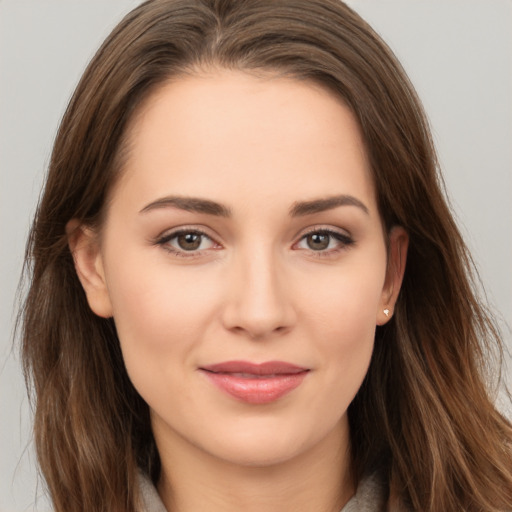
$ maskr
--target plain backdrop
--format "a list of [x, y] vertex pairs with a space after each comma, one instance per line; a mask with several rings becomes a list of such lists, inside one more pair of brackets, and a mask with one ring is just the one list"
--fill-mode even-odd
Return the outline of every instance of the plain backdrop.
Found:
[[[512, 0], [351, 0], [350, 4], [368, 20], [392, 47], [416, 86], [430, 119], [453, 209], [474, 256], [491, 305], [501, 317], [508, 346], [512, 345], [510, 331], [506, 324], [512, 324], [512, 32]], [[26, 235], [35, 207], [59, 120], [81, 73], [97, 47], [123, 14], [140, 2], [132, 0], [0, 0], [0, 337], [0, 512], [50, 511], [41, 484], [37, 484], [35, 460], [30, 439], [30, 415], [16, 349], [11, 348], [16, 289], [21, 268]], [[511, 411], [502, 399], [500, 406], [510, 415]]]

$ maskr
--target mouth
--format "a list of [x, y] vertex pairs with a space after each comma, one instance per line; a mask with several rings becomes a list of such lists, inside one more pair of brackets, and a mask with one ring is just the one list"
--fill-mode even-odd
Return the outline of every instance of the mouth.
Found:
[[306, 368], [280, 361], [271, 361], [259, 364], [242, 361], [229, 361], [206, 366], [198, 368], [217, 388], [240, 401], [252, 404], [264, 404], [273, 402], [288, 394], [300, 385], [310, 370]]

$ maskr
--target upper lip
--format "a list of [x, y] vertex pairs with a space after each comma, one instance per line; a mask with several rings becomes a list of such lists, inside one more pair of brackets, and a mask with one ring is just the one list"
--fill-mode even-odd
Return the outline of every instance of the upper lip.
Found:
[[285, 375], [301, 373], [301, 372], [308, 371], [308, 368], [281, 361], [271, 361], [260, 363], [254, 363], [246, 361], [228, 361], [200, 367], [203, 370], [215, 373], [236, 373], [251, 374], [259, 376], [266, 375]]

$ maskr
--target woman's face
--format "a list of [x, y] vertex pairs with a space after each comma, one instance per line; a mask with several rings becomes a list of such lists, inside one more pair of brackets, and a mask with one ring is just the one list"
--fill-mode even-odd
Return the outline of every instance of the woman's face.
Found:
[[389, 255], [359, 128], [350, 110], [329, 92], [310, 83], [281, 78], [258, 78], [239, 72], [220, 71], [209, 75], [180, 78], [167, 84], [150, 98], [131, 128], [131, 149], [121, 178], [113, 190], [99, 241], [85, 228], [74, 247], [76, 266], [92, 308], [98, 315], [114, 317], [128, 374], [141, 396], [149, 404], [154, 432], [160, 450], [199, 450], [217, 459], [247, 465], [265, 465], [286, 461], [318, 447], [337, 449], [348, 444], [347, 409], [363, 381], [371, 358], [376, 325], [388, 321], [383, 309], [392, 309], [400, 284], [407, 243], [406, 235], [398, 227], [389, 235]]

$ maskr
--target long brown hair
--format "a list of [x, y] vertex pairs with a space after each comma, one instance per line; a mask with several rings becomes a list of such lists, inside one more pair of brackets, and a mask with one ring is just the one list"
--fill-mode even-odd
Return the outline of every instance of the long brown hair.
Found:
[[410, 235], [410, 247], [403, 286], [392, 321], [377, 330], [375, 348], [369, 372], [349, 411], [354, 472], [358, 480], [369, 468], [379, 466], [387, 484], [389, 506], [392, 510], [451, 511], [494, 511], [512, 509], [512, 427], [493, 406], [487, 375], [489, 357], [502, 348], [498, 333], [473, 291], [472, 263], [445, 200], [428, 124], [410, 81], [389, 49], [360, 17], [338, 0], [149, 0], [129, 13], [108, 37], [87, 68], [66, 111], [55, 142], [46, 183], [27, 246], [26, 267], [31, 285], [22, 313], [23, 357], [27, 381], [35, 403], [35, 438], [39, 462], [57, 512], [133, 512], [137, 506], [137, 468], [157, 480], [160, 466], [150, 426], [148, 407], [134, 389], [125, 370], [113, 321], [92, 314], [76, 275], [66, 236], [66, 224], [73, 218], [90, 225], [101, 225], [106, 196], [123, 167], [129, 124], [145, 99], [170, 78], [212, 67], [252, 71], [263, 70], [319, 83], [333, 91], [352, 109], [359, 122], [371, 164], [380, 212], [387, 228], [401, 224]]

